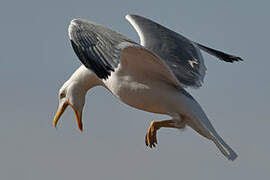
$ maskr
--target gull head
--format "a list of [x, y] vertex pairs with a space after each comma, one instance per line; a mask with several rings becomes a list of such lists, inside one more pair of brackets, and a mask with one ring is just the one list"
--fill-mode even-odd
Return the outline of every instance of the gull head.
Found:
[[58, 109], [54, 118], [53, 122], [53, 126], [56, 127], [59, 119], [69, 105], [73, 110], [77, 121], [77, 123], [78, 127], [81, 132], [83, 130], [82, 119], [82, 113], [85, 102], [85, 97], [86, 91], [85, 91], [82, 89], [77, 81], [67, 80], [64, 84], [60, 89], [59, 91], [58, 98], [59, 104]]
[[79, 130], [82, 131], [83, 129], [82, 118], [82, 114], [85, 102], [85, 98], [87, 91], [93, 87], [98, 86], [104, 86], [103, 82], [97, 77], [95, 73], [88, 69], [83, 65], [82, 65], [75, 71], [69, 79], [63, 85], [60, 89], [58, 95], [59, 106], [53, 121], [53, 126], [56, 127], [59, 120], [61, 116], [69, 105], [73, 110], [75, 114], [75, 118], [76, 118]]

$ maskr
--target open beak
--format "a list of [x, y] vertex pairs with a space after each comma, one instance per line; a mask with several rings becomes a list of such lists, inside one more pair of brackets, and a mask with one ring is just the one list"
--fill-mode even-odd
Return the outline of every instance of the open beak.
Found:
[[82, 117], [82, 113], [75, 109], [75, 108], [70, 102], [66, 102], [68, 103], [64, 103], [61, 107], [60, 105], [59, 107], [54, 118], [53, 122], [53, 126], [56, 127], [59, 120], [61, 116], [64, 112], [66, 109], [68, 105], [70, 105], [74, 111], [78, 126], [79, 130], [82, 131], [83, 131]]

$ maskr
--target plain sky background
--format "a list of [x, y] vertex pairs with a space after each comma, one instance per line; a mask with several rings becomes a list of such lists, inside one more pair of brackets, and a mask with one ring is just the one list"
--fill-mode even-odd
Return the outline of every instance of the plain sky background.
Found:
[[[270, 150], [269, 129], [270, 125], [269, 114], [270, 101], [269, 68], [270, 15], [269, 11], [270, 1], [239, 0], [209, 1], [177, 0], [173, 1], [159, 0], [152, 1], [138, 0], [129, 1], [125, 0], [78, 0], [64, 1], [48, 0], [44, 1], [30, 0], [0, 0], [0, 113], [0, 179], [7, 180], [53, 180], [92, 179], [97, 180], [180, 179], [205, 179], [209, 180], [246, 179], [266, 179], [270, 177]], [[219, 61], [215, 58], [204, 53], [205, 63], [208, 69], [203, 87], [197, 90], [187, 89], [203, 107], [215, 128], [230, 146], [238, 153], [239, 157], [233, 162], [227, 161], [213, 143], [200, 136], [189, 127], [184, 131], [163, 128], [158, 135], [159, 146], [154, 149], [147, 148], [144, 143], [144, 137], [151, 120], [165, 119], [166, 116], [144, 112], [125, 105], [103, 88], [95, 88], [88, 92], [83, 116], [84, 132], [80, 133], [77, 129], [73, 112], [70, 108], [62, 116], [58, 129], [52, 128], [52, 120], [58, 104], [57, 96], [58, 90], [80, 64], [71, 47], [67, 32], [70, 19], [81, 17], [105, 25], [139, 42], [138, 36], [130, 24], [125, 20], [124, 16], [131, 13], [146, 16], [198, 42], [243, 57], [244, 62], [231, 64]]]

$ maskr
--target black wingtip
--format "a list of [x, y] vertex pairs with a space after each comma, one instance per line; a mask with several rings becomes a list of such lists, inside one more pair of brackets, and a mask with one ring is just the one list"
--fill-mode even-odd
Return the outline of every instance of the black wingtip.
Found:
[[215, 49], [210, 48], [198, 43], [195, 44], [197, 44], [199, 48], [208, 53], [212, 55], [217, 57], [217, 58], [226, 62], [230, 62], [231, 63], [241, 61], [242, 61], [244, 60], [240, 57], [225, 53], [221, 51], [219, 51]]
[[231, 63], [241, 61], [242, 61], [244, 60], [240, 57], [227, 54], [223, 53], [224, 54], [220, 54], [219, 57], [220, 59], [226, 62], [230, 62]]
[[100, 79], [104, 79], [106, 80], [111, 75], [111, 71], [114, 71], [114, 69], [109, 65], [108, 64], [106, 65], [94, 60], [95, 59], [93, 55], [85, 51], [72, 40], [71, 39], [71, 43], [76, 55], [86, 68], [88, 68], [92, 70]]

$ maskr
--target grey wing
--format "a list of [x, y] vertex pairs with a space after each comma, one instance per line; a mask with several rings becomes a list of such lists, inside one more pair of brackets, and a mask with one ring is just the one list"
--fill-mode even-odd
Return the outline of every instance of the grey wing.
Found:
[[196, 87], [194, 88], [200, 87], [203, 81], [205, 74], [206, 69], [202, 55], [200, 49], [225, 61], [230, 62], [241, 60], [241, 58], [224, 53], [207, 47], [192, 41], [177, 33], [161, 25], [146, 18], [136, 15], [127, 15], [126, 18], [133, 26], [138, 33], [140, 38], [141, 44], [148, 49], [152, 51], [161, 57], [165, 63], [169, 66], [172, 71], [177, 78], [179, 82], [187, 86]]
[[141, 41], [141, 45], [157, 54], [170, 68], [174, 74], [177, 78], [179, 82], [185, 86], [200, 87], [205, 75], [206, 68], [201, 54], [199, 49], [197, 45], [188, 39], [146, 18], [136, 15], [127, 15], [126, 18], [133, 26], [138, 33]]
[[69, 35], [73, 49], [80, 60], [86, 67], [90, 69], [101, 79], [107, 79], [117, 66], [120, 62], [121, 51], [125, 48], [131, 46], [141, 46], [136, 43], [130, 40], [124, 36], [120, 34], [101, 25], [82, 19], [75, 19], [71, 21], [69, 28]]

